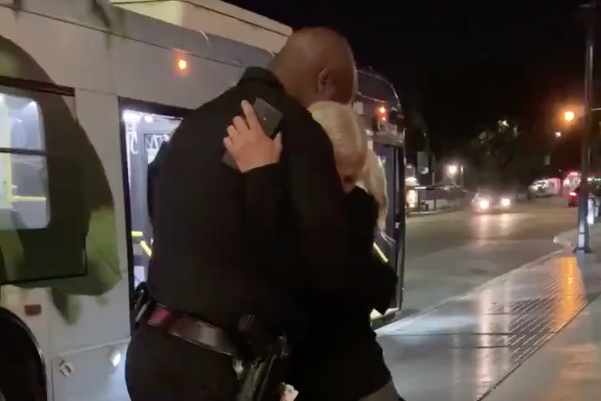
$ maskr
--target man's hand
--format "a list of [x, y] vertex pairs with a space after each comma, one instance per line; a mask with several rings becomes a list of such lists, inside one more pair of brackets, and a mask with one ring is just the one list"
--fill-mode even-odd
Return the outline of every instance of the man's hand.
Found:
[[235, 161], [241, 172], [247, 172], [253, 169], [261, 167], [279, 162], [282, 149], [281, 136], [279, 133], [272, 141], [264, 132], [253, 108], [248, 102], [242, 101], [242, 108], [244, 112], [245, 118], [238, 116], [233, 119], [233, 124], [227, 128], [228, 136], [224, 138], [224, 145]]

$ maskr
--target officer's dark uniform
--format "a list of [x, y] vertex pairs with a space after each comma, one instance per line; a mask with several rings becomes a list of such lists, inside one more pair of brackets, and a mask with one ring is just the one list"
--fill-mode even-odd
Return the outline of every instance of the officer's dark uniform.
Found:
[[[255, 314], [271, 327], [285, 329], [292, 343], [302, 339], [306, 319], [305, 301], [316, 293], [351, 299], [361, 283], [361, 275], [346, 270], [350, 239], [344, 208], [344, 196], [336, 170], [331, 143], [320, 125], [315, 122], [305, 108], [287, 95], [275, 76], [265, 69], [249, 68], [237, 86], [191, 113], [175, 132], [165, 153], [153, 189], [153, 254], [147, 282], [152, 296], [160, 303], [235, 333], [240, 315]], [[231, 358], [202, 348], [143, 325], [135, 333], [129, 348], [126, 373], [129, 390], [133, 400], [233, 400], [238, 389]], [[284, 150], [279, 168], [268, 167], [241, 174], [223, 162], [224, 148], [222, 141], [234, 116], [242, 114], [241, 100], [253, 102], [259, 96], [284, 114], [281, 127]], [[245, 191], [245, 185], [260, 190], [263, 181], [272, 183], [275, 175], [280, 175], [287, 197], [280, 214], [275, 215], [269, 205], [263, 204], [264, 194], [254, 197], [252, 192]], [[286, 233], [274, 238], [273, 233]]]

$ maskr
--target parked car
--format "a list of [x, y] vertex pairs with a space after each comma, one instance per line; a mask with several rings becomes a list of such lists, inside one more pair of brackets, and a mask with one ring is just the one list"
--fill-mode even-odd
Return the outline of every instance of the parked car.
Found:
[[[598, 205], [601, 198], [601, 184], [597, 181], [592, 181], [589, 186], [589, 197], [593, 199]], [[568, 207], [578, 207], [578, 200], [579, 196], [578, 195], [580, 191], [580, 185], [577, 188], [570, 192], [569, 192], [567, 200], [568, 200]]]
[[573, 207], [577, 207], [578, 203], [578, 194], [579, 186], [578, 188], [568, 194], [568, 206], [569, 208]]

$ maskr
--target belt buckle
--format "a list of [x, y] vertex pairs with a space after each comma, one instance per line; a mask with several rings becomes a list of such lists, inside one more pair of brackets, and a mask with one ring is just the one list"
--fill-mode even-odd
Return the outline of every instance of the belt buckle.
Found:
[[234, 344], [229, 342], [229, 338], [223, 330], [204, 322], [182, 314], [179, 319], [175, 320], [168, 330], [169, 333], [179, 337], [187, 341], [218, 353], [226, 355], [235, 358], [237, 355], [237, 350]]
[[141, 323], [149, 308], [149, 302], [148, 302], [144, 304], [143, 304], [137, 309], [138, 311], [137, 313], [134, 321], [136, 324], [140, 324]]
[[149, 299], [149, 293], [148, 288], [146, 282], [141, 282], [134, 290], [133, 296], [134, 306], [134, 310], [136, 311], [142, 308], [142, 307]]

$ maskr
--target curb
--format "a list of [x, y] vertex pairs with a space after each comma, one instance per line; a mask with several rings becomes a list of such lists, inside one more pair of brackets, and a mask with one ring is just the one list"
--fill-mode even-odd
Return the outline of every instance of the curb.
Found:
[[[553, 240], [555, 244], [561, 245], [567, 248], [575, 248], [575, 241], [577, 241], [578, 231], [578, 227], [561, 233], [555, 236]], [[589, 227], [589, 237], [596, 234], [601, 232], [601, 222], [599, 222]]]
[[443, 214], [447, 214], [456, 212], [460, 212], [466, 210], [465, 208], [452, 208], [450, 209], [444, 209], [439, 211], [433, 212], [422, 212], [424, 213], [416, 212], [410, 213], [408, 217], [409, 220], [414, 218], [425, 217], [435, 216]]
[[[402, 307], [396, 312], [388, 317], [388, 319], [381, 320], [376, 324], [374, 328], [378, 336], [391, 333], [381, 333], [379, 331], [395, 323], [404, 324], [416, 319], [422, 316], [430, 314], [451, 302], [460, 300], [475, 292], [484, 290], [485, 288], [505, 279], [517, 269], [528, 268], [534, 265], [543, 264], [562, 252], [569, 248], [573, 248], [572, 242], [564, 238], [577, 235], [578, 227], [558, 234], [553, 239], [554, 244], [563, 245], [563, 248], [539, 257], [530, 262], [524, 264], [491, 279], [465, 292], [448, 298], [442, 301], [408, 316], [402, 316]], [[601, 230], [601, 223], [592, 227]]]
[[394, 314], [399, 317], [390, 318], [392, 319], [376, 329], [377, 336], [391, 334], [393, 333], [379, 333], [379, 331], [395, 323], [403, 324], [407, 324], [420, 317], [430, 314], [443, 307], [447, 304], [452, 302], [461, 300], [475, 292], [483, 291], [486, 288], [506, 279], [508, 275], [512, 274], [516, 270], [546, 263], [558, 254], [562, 253], [566, 249], [560, 249], [537, 258], [532, 261], [515, 268], [489, 280], [461, 294], [450, 297], [440, 302], [429, 307], [427, 307], [414, 314], [405, 317], [401, 317], [402, 305], [400, 310]]
[[561, 245], [567, 248], [573, 248], [574, 246], [573, 242], [568, 239], [568, 238], [572, 238], [577, 237], [578, 232], [578, 228], [574, 229], [572, 229], [561, 233], [557, 235], [553, 238], [553, 242], [556, 244]]

